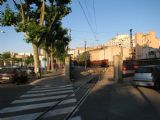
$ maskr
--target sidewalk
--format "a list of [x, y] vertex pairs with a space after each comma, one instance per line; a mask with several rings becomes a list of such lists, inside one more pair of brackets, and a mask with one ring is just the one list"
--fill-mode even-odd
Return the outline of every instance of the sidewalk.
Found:
[[28, 81], [28, 84], [32, 84], [34, 81], [41, 80], [52, 77], [60, 75], [61, 75], [65, 72], [62, 72], [65, 70], [60, 70], [56, 72], [56, 71], [50, 73], [42, 74], [42, 77], [39, 79], [38, 80], [35, 76], [31, 76]]
[[155, 109], [150, 101], [146, 100], [146, 98], [135, 88], [129, 84], [127, 79], [127, 84], [124, 80], [124, 83], [118, 84], [113, 81], [109, 79], [113, 76], [109, 76], [111, 75], [106, 73], [103, 77], [94, 88], [91, 93], [83, 104], [79, 109], [79, 112], [76, 113], [76, 116], [81, 116], [81, 120], [159, 120], [160, 118], [160, 113]]
[[[35, 85], [35, 84], [39, 85], [40, 84], [42, 85], [47, 83], [48, 84], [53, 85], [51, 84], [58, 85], [72, 84], [76, 87], [77, 87], [92, 79], [94, 77], [95, 77], [94, 73], [91, 72], [87, 70], [84, 70], [84, 68], [74, 68], [71, 72], [72, 76], [70, 82], [69, 81], [65, 81], [64, 72], [64, 70], [51, 73], [45, 74], [42, 75], [42, 78], [38, 79], [35, 78], [34, 80], [34, 78], [29, 80], [29, 84], [31, 85]], [[58, 76], [60, 77], [57, 77]]]

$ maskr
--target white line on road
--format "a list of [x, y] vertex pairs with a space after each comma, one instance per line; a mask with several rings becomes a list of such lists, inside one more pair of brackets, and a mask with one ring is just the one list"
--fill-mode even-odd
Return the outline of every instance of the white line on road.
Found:
[[12, 104], [19, 103], [23, 103], [34, 102], [38, 101], [51, 100], [63, 98], [67, 96], [68, 95], [59, 95], [57, 96], [52, 96], [39, 98], [23, 99], [17, 100], [16, 100], [12, 102]]
[[75, 92], [72, 90], [68, 90], [64, 91], [58, 91], [46, 93], [42, 93], [32, 94], [27, 94], [20, 96], [23, 97], [39, 97], [37, 96], [41, 97], [40, 96], [52, 95], [61, 94]]
[[51, 87], [39, 86], [37, 86], [31, 89], [32, 90], [38, 90], [51, 89], [61, 88], [70, 87], [72, 86], [72, 84], [68, 84], [68, 85], [57, 86]]
[[[36, 113], [29, 114], [14, 116], [10, 117], [0, 118], [0, 120], [33, 120], [37, 118], [41, 113], [42, 115], [42, 112], [40, 112]], [[57, 116], [58, 115], [66, 114], [70, 112], [74, 109], [75, 106], [70, 106], [72, 107], [67, 107], [54, 110], [47, 113], [42, 119], [44, 118]]]
[[72, 106], [70, 107], [62, 108], [54, 110], [49, 112], [45, 115], [44, 115], [42, 119], [45, 118], [49, 117], [53, 117], [59, 115], [70, 113], [75, 107], [76, 106]]
[[[35, 104], [20, 106], [8, 107], [1, 110], [0, 109], [0, 113], [4, 113], [15, 112], [25, 110], [37, 109], [38, 108], [49, 107], [54, 105], [59, 102], [57, 101], [53, 101], [55, 102], [51, 102], [43, 103]], [[76, 100], [74, 97], [73, 99], [69, 99], [65, 100], [61, 103], [59, 104], [62, 105], [63, 105], [71, 103], [75, 103], [76, 101]]]
[[0, 113], [4, 113], [13, 112], [25, 110], [35, 109], [39, 108], [48, 107], [56, 104], [58, 101], [56, 101], [52, 102], [43, 103], [35, 104], [21, 106], [9, 107], [3, 108], [5, 109], [0, 110]]
[[47, 92], [56, 91], [69, 90], [74, 88], [72, 87], [68, 87], [66, 88], [59, 88], [53, 89], [43, 90], [39, 90], [29, 91], [26, 93], [36, 93]]
[[61, 102], [60, 105], [66, 104], [78, 102], [77, 101], [74, 97], [73, 99], [68, 99]]
[[41, 113], [42, 115], [42, 112], [37, 113], [27, 114], [23, 115], [15, 116], [10, 117], [0, 118], [0, 120], [33, 120], [37, 118]]
[[80, 116], [77, 116], [70, 119], [71, 120], [82, 120]]

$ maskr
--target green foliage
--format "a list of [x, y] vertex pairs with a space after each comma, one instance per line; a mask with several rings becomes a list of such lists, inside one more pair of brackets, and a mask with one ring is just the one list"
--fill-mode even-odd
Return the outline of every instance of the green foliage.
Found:
[[88, 61], [89, 59], [89, 53], [85, 53], [87, 54], [83, 53], [79, 55], [79, 57], [78, 61], [82, 62], [85, 61], [85, 57]]
[[2, 14], [1, 20], [1, 24], [4, 26], [9, 26], [17, 24], [16, 23], [16, 19], [17, 19], [14, 12], [10, 9], [9, 5], [7, 4], [6, 8], [4, 12], [4, 14]]
[[25, 62], [28, 66], [28, 64], [33, 64], [34, 62], [33, 56], [32, 55], [26, 58], [25, 57]]
[[36, 37], [35, 36], [38, 38], [42, 38], [41, 37], [46, 30], [46, 28], [45, 27], [40, 25], [33, 21], [31, 22], [29, 22], [27, 26], [27, 28], [28, 36], [30, 37], [26, 38], [27, 43], [28, 42], [32, 42], [36, 44], [40, 41], [37, 41], [40, 39], [35, 39], [34, 41], [32, 40]]
[[13, 61], [17, 63], [22, 62], [24, 60], [21, 58], [12, 58]]
[[8, 0], [0, 0], [0, 5], [1, 5]]
[[[45, 2], [45, 7], [43, 10], [43, 0], [21, 0], [23, 1], [12, 0], [14, 3], [15, 7], [10, 8], [8, 4], [0, 17], [0, 23], [4, 26], [14, 26], [17, 32], [24, 32], [25, 34], [25, 38], [26, 42], [30, 42], [37, 46], [37, 47], [41, 46], [41, 47], [46, 49], [48, 53], [52, 53], [53, 54], [60, 59], [63, 60], [66, 54], [66, 49], [71, 39], [69, 35], [68, 34], [68, 30], [63, 28], [61, 22], [62, 18], [63, 18], [71, 12], [71, 8], [68, 6], [71, 2], [71, 0], [44, 0]], [[0, 0], [0, 4], [2, 5], [5, 0]], [[44, 22], [43, 19], [42, 19], [44, 16]], [[7, 1], [9, 4], [9, 0]], [[35, 60], [35, 62], [37, 61], [39, 60]]]
[[4, 60], [8, 60], [12, 57], [11, 56], [10, 52], [5, 52], [1, 54], [1, 59]]

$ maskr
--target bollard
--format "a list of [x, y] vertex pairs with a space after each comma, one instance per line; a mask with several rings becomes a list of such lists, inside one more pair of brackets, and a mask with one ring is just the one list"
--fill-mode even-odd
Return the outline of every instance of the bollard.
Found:
[[70, 66], [71, 65], [70, 61], [71, 63], [70, 56], [67, 56], [65, 59], [65, 80], [66, 82], [70, 82]]
[[123, 81], [122, 72], [122, 59], [120, 55], [116, 55], [113, 57], [114, 63], [114, 80], [118, 82], [119, 83], [121, 83]]

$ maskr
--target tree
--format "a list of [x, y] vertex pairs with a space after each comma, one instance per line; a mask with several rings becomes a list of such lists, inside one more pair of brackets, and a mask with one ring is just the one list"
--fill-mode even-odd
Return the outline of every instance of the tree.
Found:
[[87, 63], [90, 59], [90, 55], [87, 51], [86, 54], [84, 51], [83, 53], [78, 56], [77, 55], [77, 60], [79, 65], [85, 65], [85, 59], [87, 59]]
[[[47, 67], [47, 71], [50, 71], [49, 56], [51, 56], [51, 59], [52, 59], [53, 52], [52, 47], [54, 49], [56, 45], [56, 40], [58, 41], [60, 40], [56, 39], [56, 36], [59, 35], [60, 30], [59, 32], [58, 30], [61, 25], [61, 19], [70, 13], [71, 11], [70, 7], [67, 6], [68, 2], [69, 4], [71, 0], [59, 0], [59, 1], [57, 0], [56, 3], [52, 2], [49, 3], [51, 4], [46, 6], [46, 10], [45, 25], [47, 29], [45, 34], [43, 35], [42, 39], [44, 39], [42, 46], [42, 47], [44, 50], [46, 54], [46, 61]], [[62, 36], [63, 38], [63, 33]], [[52, 60], [50, 60], [52, 61], [54, 60]], [[53, 66], [52, 64], [51, 66]]]
[[5, 61], [7, 61], [11, 59], [11, 55], [10, 52], [5, 52], [1, 55], [1, 59]]
[[[70, 8], [67, 5], [72, 1], [70, 0], [25, 0], [21, 0], [18, 2], [14, 0], [12, 0], [16, 8], [17, 9], [12, 8], [12, 10], [7, 4], [5, 11], [2, 12], [0, 20], [1, 20], [1, 24], [4, 26], [14, 26], [17, 32], [24, 32], [26, 42], [28, 42], [32, 43], [33, 51], [34, 55], [34, 59], [35, 73], [36, 71], [38, 78], [40, 75], [40, 64], [38, 50], [39, 46], [46, 40], [46, 36], [51, 33], [51, 31], [55, 24], [59, 21], [66, 15], [70, 12]], [[6, 0], [5, 0], [1, 0], [0, 3], [7, 2], [5, 1], [10, 2]], [[47, 18], [49, 23], [47, 27]], [[47, 9], [52, 9], [49, 11], [47, 11]]]
[[28, 65], [32, 65], [34, 62], [33, 56], [32, 55], [25, 58], [25, 63]]

